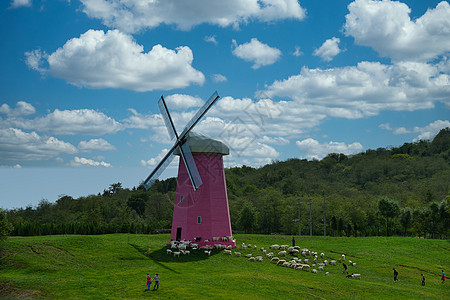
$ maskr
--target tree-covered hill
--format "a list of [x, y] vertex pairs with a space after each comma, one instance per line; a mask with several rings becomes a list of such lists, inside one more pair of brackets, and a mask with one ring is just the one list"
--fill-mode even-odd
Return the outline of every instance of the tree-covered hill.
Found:
[[[333, 153], [320, 160], [289, 159], [285, 161], [276, 161], [259, 169], [246, 166], [225, 169], [231, 217], [233, 230], [257, 233], [267, 233], [298, 234], [298, 213], [300, 208], [301, 234], [310, 234], [310, 223], [314, 235], [324, 235], [324, 219], [327, 235], [367, 236], [388, 234], [435, 237], [448, 236], [450, 227], [450, 196], [449, 192], [450, 174], [450, 128], [445, 128], [431, 141], [422, 140], [414, 143], [407, 143], [399, 147], [381, 148], [349, 156]], [[130, 189], [122, 188], [121, 183], [115, 183], [101, 193], [75, 199], [65, 195], [52, 204], [43, 199], [37, 207], [29, 207], [7, 211], [7, 217], [14, 226], [13, 235], [26, 235], [68, 233], [83, 233], [87, 234], [121, 232], [147, 233], [170, 228], [176, 184], [176, 178], [156, 182], [148, 192], [140, 186]]]

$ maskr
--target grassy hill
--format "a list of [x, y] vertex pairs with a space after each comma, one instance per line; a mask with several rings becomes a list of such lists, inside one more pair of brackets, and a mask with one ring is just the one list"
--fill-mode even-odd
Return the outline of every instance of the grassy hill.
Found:
[[[168, 235], [141, 235], [113, 234], [109, 235], [83, 236], [73, 235], [65, 236], [11, 237], [3, 245], [0, 256], [0, 298], [17, 298], [82, 299], [86, 298], [107, 299], [156, 299], [351, 299], [450, 299], [450, 280], [441, 285], [440, 275], [442, 268], [450, 274], [450, 241], [412, 238], [384, 237], [351, 238], [313, 237], [297, 237], [297, 245], [316, 251], [325, 253], [325, 259], [339, 259], [342, 253], [346, 253], [346, 259], [357, 263], [357, 267], [349, 267], [350, 272], [362, 274], [361, 279], [346, 279], [341, 264], [325, 268], [331, 274], [327, 277], [320, 270], [318, 274], [272, 265], [266, 257], [262, 263], [250, 262], [244, 257], [228, 256], [221, 250], [213, 250], [210, 257], [200, 250], [192, 251], [191, 255], [175, 258], [166, 254]], [[272, 244], [290, 244], [291, 236], [271, 235], [236, 235], [237, 242], [268, 248]], [[158, 272], [161, 278], [160, 289], [156, 291], [146, 291], [146, 273], [153, 275]], [[243, 249], [239, 246], [234, 250], [245, 254], [262, 255], [258, 249]], [[392, 282], [393, 266], [399, 271], [399, 282]], [[426, 287], [420, 284], [420, 273], [426, 275]]]

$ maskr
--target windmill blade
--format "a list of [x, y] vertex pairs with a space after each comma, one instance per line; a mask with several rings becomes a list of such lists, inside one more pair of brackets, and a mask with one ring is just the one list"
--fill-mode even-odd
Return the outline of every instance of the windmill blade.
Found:
[[161, 173], [165, 170], [170, 163], [171, 163], [175, 156], [174, 151], [177, 147], [178, 143], [176, 143], [172, 148], [159, 163], [152, 172], [146, 179], [143, 184], [147, 191], [149, 189], [158, 178]]
[[179, 149], [190, 179], [193, 187], [194, 191], [198, 189], [202, 184], [202, 181], [194, 160], [194, 159], [189, 146], [187, 142], [184, 142]]
[[216, 90], [211, 97], [209, 99], [199, 110], [189, 122], [185, 127], [180, 136], [180, 140], [184, 138], [200, 120], [212, 106], [217, 100], [219, 96]]
[[178, 135], [177, 135], [175, 127], [171, 117], [168, 111], [168, 109], [164, 99], [162, 95], [159, 101], [158, 100], [158, 105], [159, 107], [167, 129], [171, 140], [175, 137], [178, 139]]

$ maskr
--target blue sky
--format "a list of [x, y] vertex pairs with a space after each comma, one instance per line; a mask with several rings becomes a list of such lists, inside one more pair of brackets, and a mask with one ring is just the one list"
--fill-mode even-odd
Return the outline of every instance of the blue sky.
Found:
[[[62, 195], [77, 197], [100, 193], [112, 183], [120, 182], [126, 187], [138, 186], [172, 144], [156, 103], [163, 94], [179, 132], [216, 89], [221, 98], [196, 127], [195, 131], [224, 141], [232, 151], [225, 161], [226, 166], [261, 166], [272, 161], [293, 158], [320, 159], [332, 152], [351, 154], [380, 147], [396, 146], [422, 139], [432, 139], [441, 129], [449, 126], [450, 90], [449, 78], [450, 66], [450, 4], [446, 1], [387, 1], [359, 0], [352, 1], [240, 0], [223, 1], [61, 0], [13, 0], [0, 2], [0, 174], [1, 184], [0, 207], [9, 208], [37, 205], [42, 198], [52, 202]], [[161, 177], [176, 176], [175, 161]]]

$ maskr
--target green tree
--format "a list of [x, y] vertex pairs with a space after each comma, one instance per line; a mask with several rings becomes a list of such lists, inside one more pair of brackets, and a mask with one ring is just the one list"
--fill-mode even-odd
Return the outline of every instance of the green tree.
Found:
[[252, 232], [256, 225], [256, 213], [255, 209], [251, 203], [246, 201], [240, 213], [239, 221], [238, 222], [238, 226], [247, 232]]
[[402, 223], [403, 231], [403, 235], [406, 236], [407, 231], [411, 224], [412, 220], [412, 215], [411, 210], [408, 206], [407, 208], [405, 208], [401, 211], [400, 220], [401, 225]]
[[7, 238], [13, 229], [13, 227], [11, 223], [8, 220], [5, 212], [0, 208], [0, 241], [1, 241]]
[[400, 209], [398, 203], [386, 197], [379, 199], [378, 205], [378, 209], [381, 215], [385, 218], [386, 232], [386, 236], [389, 236], [389, 227], [392, 220], [400, 214]]

